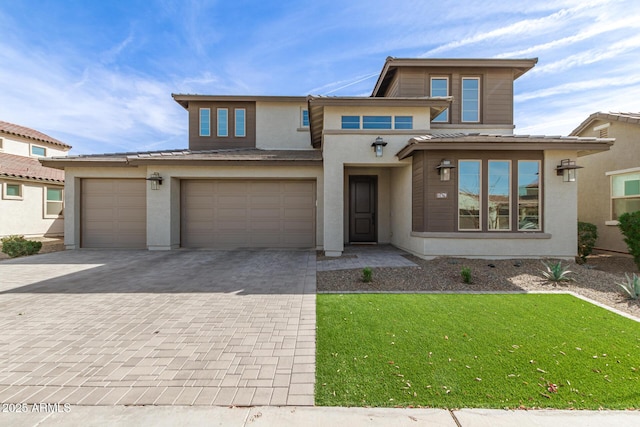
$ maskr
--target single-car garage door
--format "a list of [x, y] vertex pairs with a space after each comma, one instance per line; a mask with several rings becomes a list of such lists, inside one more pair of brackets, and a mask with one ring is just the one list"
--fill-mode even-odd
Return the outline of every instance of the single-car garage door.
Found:
[[181, 223], [181, 246], [189, 248], [204, 248], [227, 249], [247, 247], [300, 248], [308, 248], [315, 247], [315, 205], [316, 193], [314, 181], [265, 180], [183, 180], [181, 191], [182, 206]]
[[146, 248], [146, 181], [142, 179], [83, 179], [81, 183], [81, 246], [85, 248]]

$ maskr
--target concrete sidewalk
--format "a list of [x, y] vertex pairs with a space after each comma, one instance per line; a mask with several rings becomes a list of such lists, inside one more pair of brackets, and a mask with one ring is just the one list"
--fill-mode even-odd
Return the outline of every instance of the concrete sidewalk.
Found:
[[424, 425], [448, 427], [500, 427], [504, 426], [533, 427], [561, 426], [566, 427], [634, 427], [640, 425], [640, 411], [570, 411], [548, 410], [514, 411], [478, 409], [466, 409], [451, 411], [440, 409], [349, 408], [335, 407], [251, 407], [243, 408], [175, 406], [70, 406], [67, 413], [60, 407], [60, 412], [46, 413], [0, 413], [0, 425], [49, 427], [60, 426], [132, 426], [151, 425], [156, 427], [171, 426], [250, 426], [307, 427], [332, 425], [336, 426], [347, 425], [351, 427], [365, 426], [386, 426], [391, 425], [395, 427]]

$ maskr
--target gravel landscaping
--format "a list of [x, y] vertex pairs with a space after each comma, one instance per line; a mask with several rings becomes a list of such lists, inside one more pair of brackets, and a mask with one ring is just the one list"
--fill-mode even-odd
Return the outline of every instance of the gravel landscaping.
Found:
[[[339, 292], [362, 291], [387, 292], [400, 291], [482, 292], [491, 291], [570, 291], [640, 318], [640, 301], [626, 298], [616, 283], [622, 281], [625, 273], [639, 273], [632, 258], [624, 255], [597, 254], [589, 257], [586, 264], [580, 266], [574, 262], [562, 261], [572, 272], [568, 276], [574, 280], [556, 284], [545, 281], [541, 271], [545, 268], [540, 260], [525, 259], [511, 260], [489, 260], [450, 258], [439, 258], [428, 261], [409, 255], [404, 255], [419, 267], [390, 268], [382, 267], [373, 268], [373, 280], [370, 284], [362, 282], [362, 269], [326, 271], [318, 271], [317, 276], [317, 292]], [[461, 270], [464, 266], [471, 269], [472, 283], [466, 284], [462, 281]]]

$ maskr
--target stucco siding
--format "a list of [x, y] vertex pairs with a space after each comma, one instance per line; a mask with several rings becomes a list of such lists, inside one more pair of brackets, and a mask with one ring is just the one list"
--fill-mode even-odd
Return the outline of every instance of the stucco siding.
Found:
[[8, 184], [22, 185], [22, 199], [6, 199], [0, 195], [0, 211], [2, 214], [2, 221], [0, 221], [0, 236], [4, 236], [18, 234], [27, 237], [52, 236], [62, 236], [64, 232], [64, 218], [44, 218], [45, 191], [47, 187], [59, 189], [64, 188], [60, 185], [50, 185], [26, 180], [22, 181], [18, 180], [0, 179], [0, 194], [2, 191], [1, 185]]
[[256, 147], [264, 149], [311, 149], [311, 144], [309, 131], [309, 127], [303, 128], [301, 120], [302, 110], [307, 108], [306, 103], [262, 102], [258, 101], [256, 104]]

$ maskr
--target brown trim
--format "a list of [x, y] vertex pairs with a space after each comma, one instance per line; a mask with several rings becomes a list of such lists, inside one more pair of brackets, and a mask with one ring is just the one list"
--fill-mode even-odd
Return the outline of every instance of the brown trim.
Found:
[[323, 159], [313, 160], [228, 160], [197, 160], [159, 159], [135, 159], [130, 162], [132, 166], [145, 165], [160, 165], [183, 166], [264, 166], [268, 167], [275, 166], [322, 166]]
[[361, 97], [316, 97], [310, 96], [308, 99], [309, 105], [328, 106], [373, 106], [396, 107], [441, 107], [448, 108], [453, 100], [452, 96], [442, 97], [395, 97], [383, 98]]
[[308, 97], [304, 96], [267, 96], [233, 95], [205, 95], [171, 94], [173, 99], [184, 108], [188, 110], [189, 102], [239, 102], [291, 102], [304, 103]]

